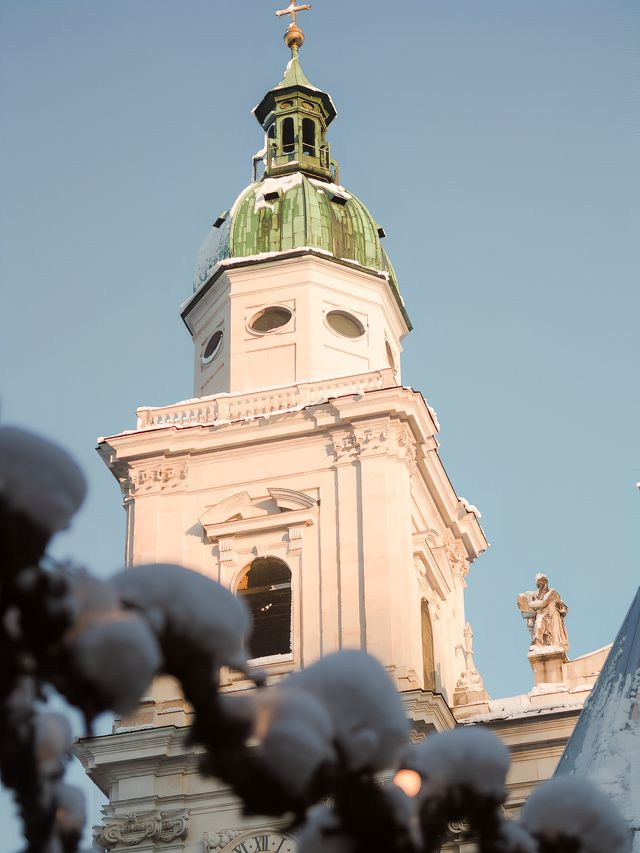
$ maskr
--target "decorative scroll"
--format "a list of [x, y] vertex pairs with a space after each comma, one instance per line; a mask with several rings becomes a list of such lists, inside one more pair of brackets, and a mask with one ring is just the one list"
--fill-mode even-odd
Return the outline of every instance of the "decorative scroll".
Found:
[[348, 461], [357, 459], [362, 449], [354, 431], [335, 433], [331, 434], [331, 451], [333, 454], [336, 462]]
[[452, 532], [447, 528], [443, 536], [443, 545], [445, 554], [447, 558], [453, 574], [462, 576], [463, 579], [468, 575], [469, 562], [465, 549], [461, 541], [453, 536]]
[[391, 434], [388, 424], [383, 426], [378, 426], [368, 427], [361, 429], [355, 431], [356, 440], [361, 454], [367, 451], [372, 451], [377, 450], [386, 445], [389, 441]]
[[187, 463], [177, 464], [158, 464], [151, 466], [145, 466], [129, 470], [127, 474], [119, 478], [119, 483], [125, 499], [130, 499], [142, 494], [170, 491], [174, 490], [186, 481], [189, 469]]
[[219, 556], [221, 563], [234, 564], [236, 560], [236, 556], [234, 550], [234, 536], [228, 536], [218, 538]]
[[353, 461], [365, 455], [378, 453], [382, 451], [397, 455], [406, 459], [413, 470], [417, 457], [417, 451], [415, 439], [410, 429], [404, 424], [395, 423], [388, 420], [361, 427], [356, 427], [346, 430], [332, 431], [330, 451], [337, 462], [346, 461]]
[[245, 831], [240, 829], [228, 829], [212, 835], [205, 833], [203, 840], [203, 853], [219, 853], [226, 846]]
[[148, 840], [163, 842], [169, 842], [187, 837], [189, 822], [189, 813], [187, 809], [177, 811], [167, 812], [156, 811], [110, 818], [108, 823], [94, 830], [94, 837], [97, 844], [106, 850], [110, 850], [118, 845], [132, 847]]
[[460, 841], [464, 840], [469, 837], [470, 831], [470, 824], [464, 820], [460, 820], [458, 821], [452, 821], [448, 823], [447, 828], [449, 837], [453, 840]]
[[293, 554], [298, 554], [302, 551], [303, 543], [302, 535], [304, 529], [300, 526], [291, 526], [288, 531], [289, 542], [288, 547], [288, 553]]

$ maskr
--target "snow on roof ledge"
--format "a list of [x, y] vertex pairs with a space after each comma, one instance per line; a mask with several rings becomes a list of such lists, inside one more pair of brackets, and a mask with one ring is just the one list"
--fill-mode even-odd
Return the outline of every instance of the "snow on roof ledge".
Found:
[[[575, 690], [563, 689], [545, 693], [539, 692], [492, 700], [487, 703], [488, 710], [464, 718], [463, 723], [484, 723], [511, 720], [572, 710], [581, 710], [590, 687], [586, 686], [583, 690]], [[547, 701], [541, 701], [544, 695]]]

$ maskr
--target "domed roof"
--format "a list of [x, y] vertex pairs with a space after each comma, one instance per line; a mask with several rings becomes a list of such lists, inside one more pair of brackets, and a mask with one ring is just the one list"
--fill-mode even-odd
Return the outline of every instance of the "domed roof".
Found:
[[231, 209], [220, 216], [201, 247], [195, 273], [194, 290], [198, 290], [209, 279], [218, 263], [228, 259], [241, 259], [305, 248], [318, 251], [371, 270], [387, 274], [395, 294], [399, 297], [396, 278], [390, 261], [380, 242], [381, 230], [363, 203], [342, 187], [297, 172], [280, 177], [267, 178], [251, 184], [241, 192]]
[[213, 276], [221, 263], [262, 260], [287, 253], [305, 251], [331, 257], [337, 261], [373, 271], [386, 278], [409, 329], [411, 325], [398, 289], [396, 277], [389, 259], [379, 240], [385, 234], [361, 201], [339, 185], [338, 165], [332, 157], [326, 130], [337, 115], [331, 96], [309, 83], [299, 64], [298, 55], [301, 34], [295, 29], [295, 40], [291, 40], [292, 58], [286, 68], [283, 80], [269, 91], [253, 111], [265, 134], [265, 145], [253, 158], [254, 182], [242, 191], [231, 208], [219, 216], [200, 249], [195, 272], [194, 291], [199, 292]]

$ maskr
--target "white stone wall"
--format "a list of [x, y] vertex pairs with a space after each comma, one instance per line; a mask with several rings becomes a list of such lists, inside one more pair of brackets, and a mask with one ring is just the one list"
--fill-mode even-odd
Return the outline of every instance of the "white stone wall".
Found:
[[410, 390], [394, 388], [342, 397], [307, 409], [215, 427], [200, 426], [146, 430], [111, 438], [103, 451], [125, 485], [129, 518], [128, 557], [130, 564], [176, 562], [203, 573], [233, 589], [255, 556], [271, 556], [283, 560], [292, 570], [293, 657], [286, 669], [307, 665], [321, 655], [345, 647], [365, 648], [385, 663], [401, 691], [422, 687], [421, 600], [428, 600], [432, 616], [438, 686], [449, 701], [465, 664], [462, 655], [464, 623], [464, 576], [469, 562], [486, 544], [475, 515], [460, 505], [437, 458], [433, 421], [421, 397]]
[[[192, 300], [183, 314], [194, 341], [194, 395], [203, 396], [226, 392], [236, 392], [356, 374], [393, 367], [399, 385], [401, 340], [408, 330], [388, 281], [383, 275], [370, 272], [314, 254], [294, 253], [289, 257], [222, 267], [217, 278]], [[269, 306], [283, 306], [293, 313], [287, 325], [266, 334], [258, 334], [250, 328], [250, 322], [257, 312]], [[326, 314], [333, 310], [345, 311], [357, 318], [364, 328], [363, 336], [353, 339], [338, 334], [326, 322]], [[210, 364], [202, 365], [201, 355], [212, 334], [219, 329], [224, 332], [224, 340], [220, 353]], [[390, 366], [387, 343], [392, 353]]]

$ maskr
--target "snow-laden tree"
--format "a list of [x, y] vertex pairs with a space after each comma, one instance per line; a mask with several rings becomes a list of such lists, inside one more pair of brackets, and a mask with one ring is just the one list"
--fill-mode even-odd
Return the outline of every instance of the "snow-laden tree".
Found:
[[[482, 728], [462, 728], [431, 737], [419, 746], [409, 743], [409, 728], [398, 695], [381, 664], [364, 652], [353, 650], [332, 654], [268, 687], [263, 675], [248, 666], [245, 651], [251, 631], [251, 617], [244, 603], [210, 578], [175, 565], [136, 566], [104, 582], [79, 567], [56, 564], [45, 555], [51, 536], [68, 526], [86, 494], [85, 479], [75, 462], [61, 449], [42, 438], [18, 429], [0, 426], [0, 773], [3, 784], [12, 790], [22, 816], [27, 853], [77, 853], [86, 812], [81, 792], [63, 781], [71, 751], [71, 731], [64, 715], [35, 711], [50, 684], [84, 715], [89, 733], [95, 716], [106, 709], [122, 715], [133, 710], [154, 676], [165, 672], [177, 678], [195, 713], [190, 738], [204, 748], [201, 772], [215, 775], [236, 791], [247, 813], [287, 817], [298, 834], [301, 853], [368, 853], [379, 848], [392, 853], [430, 853], [441, 848], [450, 822], [465, 820], [484, 853], [625, 853], [630, 850], [629, 830], [611, 803], [587, 782], [565, 778], [541, 784], [526, 804], [519, 822], [505, 820], [503, 809], [509, 753], [499, 740]], [[219, 675], [222, 666], [234, 668], [255, 682], [256, 690], [219, 695]]]

